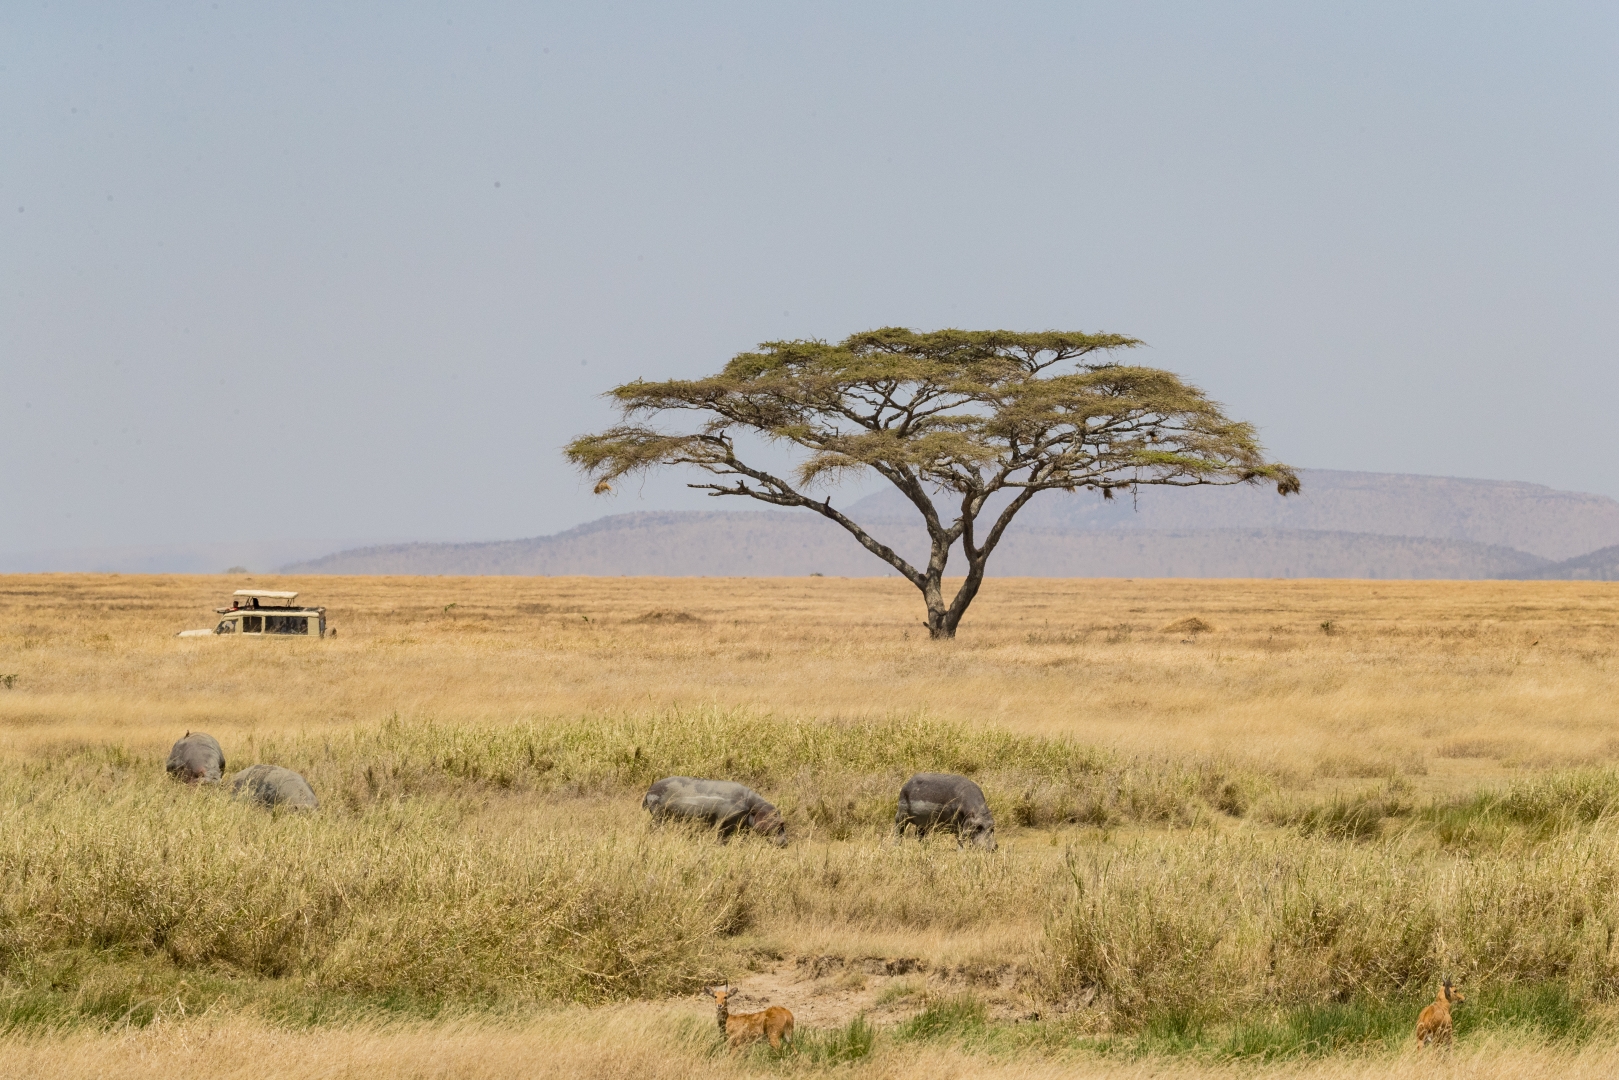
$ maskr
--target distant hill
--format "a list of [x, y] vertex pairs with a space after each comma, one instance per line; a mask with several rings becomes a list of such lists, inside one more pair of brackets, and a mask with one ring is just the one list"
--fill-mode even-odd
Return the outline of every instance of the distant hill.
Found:
[[1522, 579], [1553, 580], [1619, 581], [1619, 544], [1592, 551], [1588, 554], [1525, 572], [1505, 574], [1499, 576]]
[[373, 574], [555, 575], [790, 576], [818, 572], [841, 576], [881, 575], [886, 566], [858, 546], [839, 527], [809, 512], [638, 512], [602, 518], [552, 536], [500, 542], [448, 544], [424, 543], [376, 546], [342, 552], [284, 568], [286, 573]]
[[[1546, 576], [1571, 555], [1619, 543], [1619, 501], [1528, 484], [1313, 470], [1304, 474], [1306, 496], [1284, 500], [1266, 489], [1153, 490], [1105, 502], [1093, 494], [1042, 496], [1025, 509], [998, 550], [990, 571], [999, 576], [1457, 578], [1478, 579]], [[390, 545], [350, 550], [284, 568], [287, 573], [746, 576], [874, 576], [894, 573], [833, 524], [807, 510], [616, 514], [551, 536], [491, 543]], [[914, 561], [925, 549], [925, 537], [913, 511], [898, 493], [885, 492], [854, 502], [850, 514]]]
[[[358, 549], [287, 567], [285, 573], [350, 574], [764, 576], [875, 576], [894, 573], [835, 525], [809, 512], [671, 512], [614, 515], [547, 538], [480, 544], [407, 544]], [[1243, 530], [1082, 532], [1039, 529], [1009, 532], [990, 564], [994, 576], [1476, 578], [1513, 576], [1543, 567], [1547, 561], [1509, 548], [1459, 541], [1308, 530]], [[890, 530], [882, 538], [914, 560], [923, 553], [923, 535], [918, 528], [907, 537]]]
[[[1301, 495], [1281, 499], [1271, 487], [1200, 488], [1178, 489], [1142, 487], [1134, 500], [1127, 495], [1105, 502], [1097, 493], [1043, 494], [1021, 511], [1017, 522], [1024, 529], [1180, 531], [1214, 529], [1269, 529], [1347, 532], [1457, 540], [1512, 548], [1554, 561], [1568, 559], [1619, 542], [1619, 501], [1603, 496], [1561, 491], [1537, 484], [1407, 475], [1320, 470], [1305, 470]], [[916, 512], [896, 489], [862, 498], [850, 511], [857, 520], [908, 519]]]

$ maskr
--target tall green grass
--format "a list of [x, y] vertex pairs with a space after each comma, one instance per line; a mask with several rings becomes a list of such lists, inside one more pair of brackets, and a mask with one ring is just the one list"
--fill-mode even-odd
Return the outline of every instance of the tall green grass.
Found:
[[0, 969], [62, 950], [135, 951], [161, 956], [180, 969], [228, 968], [251, 976], [298, 978], [317, 988], [478, 998], [512, 994], [588, 1002], [692, 989], [710, 972], [715, 943], [747, 926], [754, 901], [747, 879], [756, 850], [742, 846], [716, 851], [642, 833], [599, 836], [508, 833], [480, 836], [445, 807], [383, 803], [345, 822], [310, 814], [271, 815], [228, 800], [221, 791], [188, 789], [156, 780], [104, 790], [49, 791], [12, 777], [0, 782]]
[[[1256, 798], [1275, 787], [1274, 778], [1211, 760], [1132, 759], [1067, 739], [1040, 739], [913, 716], [853, 723], [821, 723], [775, 717], [747, 710], [697, 708], [655, 715], [607, 715], [574, 720], [481, 725], [441, 725], [397, 720], [336, 735], [255, 738], [225, 749], [231, 771], [259, 761], [280, 764], [305, 774], [330, 813], [356, 813], [379, 802], [430, 795], [470, 797], [507, 792], [535, 792], [562, 796], [637, 795], [661, 776], [680, 774], [729, 778], [748, 784], [782, 806], [792, 824], [843, 836], [856, 827], [892, 823], [897, 788], [914, 771], [963, 773], [980, 781], [999, 820], [1027, 826], [1075, 823], [1103, 826], [1136, 823], [1179, 826], [1245, 813]], [[160, 768], [162, 762], [99, 745], [32, 764], [29, 774], [38, 781], [108, 782]]]
[[[1155, 1013], [1133, 1030], [1097, 1041], [1091, 1046], [1102, 1053], [1132, 1057], [1192, 1055], [1214, 1060], [1261, 1062], [1316, 1057], [1396, 1051], [1412, 1043], [1416, 1017], [1427, 1000], [1416, 996], [1388, 998], [1360, 995], [1348, 1001], [1337, 1001], [1251, 1012], [1221, 1022], [1203, 1011], [1179, 1009]], [[1515, 1034], [1548, 1045], [1575, 1045], [1598, 1033], [1589, 1011], [1562, 984], [1546, 983], [1533, 986], [1486, 986], [1475, 992], [1453, 1010], [1457, 1038], [1464, 1041], [1483, 1031]]]
[[824, 1067], [850, 1064], [864, 1059], [872, 1053], [878, 1038], [877, 1028], [863, 1015], [858, 1015], [841, 1027], [822, 1031], [801, 1030], [795, 1033], [794, 1042], [788, 1053], [803, 1063]]
[[[603, 1002], [688, 992], [733, 970], [753, 934], [790, 948], [797, 927], [847, 927], [897, 936], [987, 932], [1010, 917], [1045, 919], [1039, 952], [1010, 957], [1025, 990], [1144, 1044], [1263, 1058], [1380, 1041], [1448, 975], [1480, 994], [1476, 1022], [1530, 1028], [1547, 1038], [1578, 1037], [1588, 1003], [1619, 995], [1619, 823], [1609, 811], [1619, 780], [1600, 769], [1529, 779], [1501, 793], [1422, 808], [1397, 784], [1311, 803], [1295, 791], [1283, 802], [1271, 779], [1197, 761], [1151, 762], [914, 718], [857, 725], [782, 723], [755, 714], [693, 709], [653, 719], [613, 718], [501, 728], [390, 724], [330, 738], [282, 739], [226, 748], [234, 767], [261, 760], [290, 765], [309, 776], [324, 802], [319, 814], [274, 814], [165, 779], [160, 762], [113, 747], [83, 747], [0, 768], [0, 1024], [139, 1023], [166, 1011], [248, 1000], [296, 1024], [353, 1014], [499, 1008], [535, 1001]], [[685, 829], [650, 829], [637, 804], [644, 784], [666, 773], [730, 776], [753, 784], [786, 808], [793, 833], [845, 840], [777, 849], [746, 837], [728, 845]], [[953, 843], [895, 843], [888, 834], [897, 782], [919, 768], [967, 772], [980, 780], [1004, 824], [1000, 852], [958, 851]], [[936, 1001], [902, 1034], [924, 1040], [983, 1026], [954, 1005]], [[1457, 819], [1515, 831], [1521, 842], [1448, 845], [1443, 830]], [[1135, 825], [1120, 838], [1104, 831], [1070, 831], [1066, 862], [1053, 847], [1059, 836], [1018, 831], [1056, 821]]]
[[1607, 768], [1567, 770], [1528, 778], [1502, 791], [1482, 792], [1432, 804], [1419, 815], [1445, 846], [1465, 850], [1497, 848], [1504, 844], [1533, 845], [1569, 831], [1600, 823], [1612, 824], [1619, 815], [1619, 771]]
[[[543, 744], [564, 763], [533, 767], [526, 780], [537, 788], [551, 772], [563, 776], [544, 791], [458, 780], [455, 775], [497, 775], [500, 760], [527, 760], [531, 743], [474, 732], [399, 728], [337, 740], [229, 750], [239, 763], [256, 758], [288, 762], [313, 778], [326, 803], [316, 814], [274, 814], [230, 800], [221, 788], [187, 788], [166, 779], [159, 764], [112, 749], [87, 749], [0, 770], [0, 976], [21, 1020], [70, 999], [85, 1017], [103, 1018], [131, 1004], [102, 998], [100, 976], [61, 978], [52, 967], [115, 962], [181, 1003], [195, 998], [195, 986], [224, 973], [248, 980], [292, 980], [315, 996], [343, 992], [385, 1009], [400, 1001], [419, 1012], [447, 1001], [488, 1008], [513, 1000], [593, 1002], [685, 992], [722, 976], [734, 940], [768, 915], [778, 925], [796, 920], [910, 930], [978, 927], [1035, 888], [1056, 887], [1002, 853], [958, 852], [952, 844], [886, 843], [886, 825], [832, 850], [796, 845], [783, 852], [745, 838], [729, 845], [683, 829], [651, 829], [638, 806], [641, 776], [657, 773], [604, 737], [593, 746], [576, 731]], [[332, 790], [369, 773], [390, 783], [346, 805]], [[200, 973], [182, 992], [163, 972]], [[41, 982], [60, 989], [29, 1005]], [[632, 779], [607, 782], [622, 765]]]
[[914, 771], [956, 772], [979, 779], [1001, 819], [1025, 825], [1150, 823], [1186, 825], [1216, 814], [1240, 814], [1274, 782], [1262, 775], [1213, 762], [1136, 761], [1068, 739], [1038, 739], [994, 729], [975, 729], [918, 716], [837, 724], [784, 719], [746, 710], [682, 709], [651, 717], [639, 714], [477, 728], [395, 723], [357, 731], [344, 741], [306, 739], [263, 744], [249, 753], [306, 764], [315, 783], [352, 809], [378, 798], [432, 791], [486, 789], [586, 794], [638, 792], [662, 776], [678, 774], [731, 778], [752, 786], [779, 804], [792, 820], [845, 837], [854, 826], [891, 823], [896, 789]]
[[1465, 859], [1434, 854], [1409, 838], [1368, 845], [1325, 844], [1296, 837], [1217, 836], [1200, 845], [1144, 841], [1121, 851], [1076, 853], [1069, 862], [1075, 898], [1049, 925], [1050, 963], [1058, 994], [1089, 992], [1122, 1021], [1139, 1026], [1163, 1015], [1225, 1020], [1249, 1012], [1355, 1000], [1421, 998], [1445, 975], [1497, 988], [1554, 984], [1580, 997], [1607, 998], [1619, 991], [1619, 957], [1612, 948], [1619, 912], [1619, 843], [1605, 831], [1546, 842], [1531, 855], [1481, 854]]

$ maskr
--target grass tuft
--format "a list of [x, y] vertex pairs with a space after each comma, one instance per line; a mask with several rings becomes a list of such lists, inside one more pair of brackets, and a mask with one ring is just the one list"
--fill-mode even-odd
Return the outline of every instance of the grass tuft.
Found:
[[900, 1025], [897, 1031], [898, 1038], [912, 1040], [927, 1040], [958, 1037], [983, 1031], [988, 1022], [986, 1009], [983, 1002], [971, 994], [959, 994], [930, 1001], [923, 1011]]
[[862, 1014], [855, 1017], [842, 1027], [820, 1031], [797, 1031], [790, 1051], [784, 1048], [784, 1052], [770, 1052], [766, 1043], [765, 1051], [777, 1057], [789, 1054], [804, 1063], [819, 1066], [836, 1066], [854, 1063], [870, 1056], [877, 1042], [877, 1030]]

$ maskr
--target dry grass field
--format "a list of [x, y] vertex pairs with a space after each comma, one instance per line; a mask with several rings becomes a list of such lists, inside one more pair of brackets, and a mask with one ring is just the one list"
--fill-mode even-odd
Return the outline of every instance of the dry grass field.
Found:
[[[419, 1076], [781, 1074], [840, 1069], [857, 1076], [1226, 1075], [1611, 1075], [1619, 1057], [1607, 1033], [1619, 994], [1619, 728], [1613, 722], [1619, 591], [1600, 583], [1522, 583], [990, 580], [954, 643], [929, 642], [914, 589], [895, 579], [234, 578], [228, 577], [0, 576], [0, 1052], [26, 1076], [384, 1075]], [[669, 772], [743, 779], [782, 806], [794, 841], [787, 849], [647, 826], [638, 794]], [[164, 779], [161, 759], [187, 728], [217, 735], [234, 769], [269, 760], [308, 775], [324, 803], [316, 816], [270, 815]], [[920, 768], [967, 772], [982, 783], [1001, 828], [997, 853], [889, 838], [897, 784]], [[329, 609], [329, 640], [175, 639], [239, 587], [295, 588]], [[742, 987], [744, 1008], [786, 1004], [800, 1019], [797, 1052], [724, 1054], [700, 985], [723, 977]], [[1403, 1044], [1440, 975], [1461, 977], [1471, 1000], [1457, 1011], [1458, 1046], [1436, 1062]]]

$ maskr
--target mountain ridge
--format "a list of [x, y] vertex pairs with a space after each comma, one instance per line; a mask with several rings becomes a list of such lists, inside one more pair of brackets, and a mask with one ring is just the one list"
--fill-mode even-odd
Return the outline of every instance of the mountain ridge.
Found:
[[[1555, 561], [1576, 557], [1619, 541], [1619, 502], [1604, 496], [1558, 490], [1541, 484], [1330, 470], [1300, 470], [1303, 491], [1283, 499], [1267, 486], [1170, 488], [1142, 486], [1136, 494], [1121, 493], [1109, 502], [1096, 493], [1056, 494], [1033, 499], [1017, 516], [1018, 527], [1081, 531], [1252, 528], [1364, 533], [1460, 540], [1513, 548]], [[849, 508], [856, 520], [910, 520], [917, 512], [895, 488], [864, 497]]]
[[1612, 545], [1591, 552], [1519, 575], [1513, 575], [1522, 580], [1619, 581], [1619, 545]]
[[[1602, 496], [1559, 491], [1540, 484], [1306, 469], [1304, 495], [1283, 499], [1268, 489], [1143, 489], [1108, 502], [1093, 493], [1045, 496], [1030, 503], [1014, 522], [990, 563], [991, 576], [1498, 578], [1549, 577], [1610, 572], [1582, 562], [1612, 547], [1612, 573], [1619, 578], [1619, 502]], [[495, 542], [379, 545], [344, 551], [285, 567], [287, 573], [743, 576], [876, 576], [896, 573], [835, 524], [810, 511], [740, 509], [729, 511], [642, 511], [611, 515], [547, 536]], [[917, 511], [895, 490], [854, 501], [848, 513], [916, 565], [928, 549]]]
[[[490, 543], [385, 545], [339, 553], [282, 569], [287, 574], [687, 576], [891, 576], [897, 572], [861, 548], [838, 526], [810, 513], [664, 511], [612, 515], [548, 537]], [[1465, 541], [1310, 530], [1067, 531], [1034, 529], [1008, 533], [990, 563], [989, 576], [1493, 578], [1538, 570], [1549, 561], [1514, 549]], [[907, 536], [888, 534], [882, 538], [915, 563], [925, 551], [925, 536], [919, 528]]]

